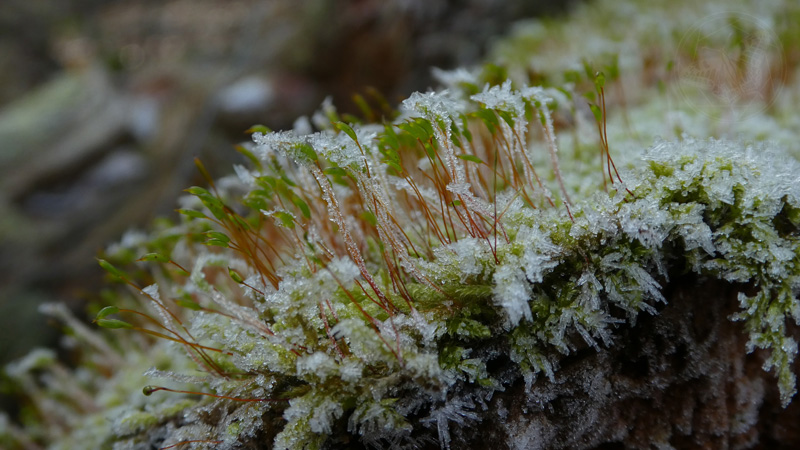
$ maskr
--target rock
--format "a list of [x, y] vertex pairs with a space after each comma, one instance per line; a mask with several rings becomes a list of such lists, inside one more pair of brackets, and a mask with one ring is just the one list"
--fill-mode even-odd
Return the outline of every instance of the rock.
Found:
[[[667, 303], [656, 316], [641, 315], [636, 325], [617, 331], [614, 346], [598, 351], [588, 348], [562, 360], [553, 383], [541, 377], [528, 392], [521, 378], [492, 398], [486, 411], [479, 412], [480, 422], [450, 433], [455, 438], [451, 448], [499, 450], [622, 448], [798, 448], [800, 444], [800, 403], [794, 402], [783, 410], [773, 375], [761, 369], [766, 354], [759, 351], [748, 354], [745, 349], [747, 335], [742, 324], [727, 318], [737, 310], [736, 287], [726, 283], [685, 276], [674, 279], [665, 289]], [[800, 338], [800, 326], [793, 329], [795, 339]], [[497, 361], [501, 370], [508, 370], [503, 361]], [[795, 360], [795, 371], [800, 366]]]

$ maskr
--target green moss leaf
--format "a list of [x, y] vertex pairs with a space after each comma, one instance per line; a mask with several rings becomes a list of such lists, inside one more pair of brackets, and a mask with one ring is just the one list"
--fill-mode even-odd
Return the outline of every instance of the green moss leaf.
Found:
[[269, 128], [263, 125], [254, 125], [244, 132], [249, 134], [258, 133], [267, 134], [272, 132], [273, 131]]
[[358, 143], [357, 135], [356, 134], [354, 130], [347, 124], [343, 122], [336, 122], [335, 124], [334, 122], [334, 127], [338, 130], [343, 132], [349, 136], [354, 142]]
[[124, 321], [115, 319], [100, 319], [95, 322], [99, 325], [104, 328], [115, 329], [122, 329], [120, 328], [130, 329], [134, 326]]
[[107, 261], [102, 259], [98, 259], [98, 264], [105, 270], [114, 277], [125, 280], [126, 278], [125, 274]]
[[136, 260], [140, 262], [153, 261], [164, 263], [166, 263], [171, 260], [167, 257], [158, 253], [149, 253]]
[[208, 218], [204, 213], [192, 210], [182, 209], [180, 209], [176, 211], [182, 215], [192, 218], [204, 219], [208, 219]]
[[473, 155], [465, 154], [461, 154], [457, 157], [463, 160], [473, 162], [478, 164], [482, 164], [485, 162], [478, 157]]
[[105, 307], [100, 311], [98, 313], [95, 320], [100, 320], [104, 318], [109, 315], [118, 313], [119, 312], [119, 308], [115, 306], [109, 306]]

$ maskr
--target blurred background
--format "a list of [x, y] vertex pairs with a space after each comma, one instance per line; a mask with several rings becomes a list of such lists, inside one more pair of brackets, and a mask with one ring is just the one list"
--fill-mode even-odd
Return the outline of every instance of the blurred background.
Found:
[[102, 288], [102, 274], [93, 256], [132, 227], [143, 227], [155, 217], [171, 214], [182, 189], [200, 183], [192, 159], [199, 156], [215, 178], [227, 174], [238, 157], [233, 145], [248, 139], [244, 131], [256, 123], [275, 129], [291, 128], [296, 117], [313, 113], [329, 95], [340, 112], [359, 114], [354, 94], [375, 101], [378, 92], [392, 106], [412, 92], [433, 86], [431, 69], [476, 65], [489, 46], [517, 19], [562, 14], [576, 1], [508, 0], [3, 0], [0, 9], [0, 366], [39, 345], [56, 346], [57, 330], [36, 310], [42, 302], [63, 301], [80, 315], [84, 304]]

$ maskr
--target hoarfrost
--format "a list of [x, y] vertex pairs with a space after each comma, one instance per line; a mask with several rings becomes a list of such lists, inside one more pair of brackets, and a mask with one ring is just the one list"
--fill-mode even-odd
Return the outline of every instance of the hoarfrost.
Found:
[[452, 91], [446, 90], [424, 93], [415, 92], [407, 99], [402, 102], [401, 109], [408, 114], [417, 115], [434, 120], [443, 120], [449, 123], [452, 117], [457, 116], [464, 110], [464, 103], [453, 97]]
[[513, 113], [514, 117], [524, 117], [525, 106], [520, 93], [511, 89], [511, 80], [506, 80], [502, 85], [492, 86], [487, 84], [482, 92], [471, 96], [472, 100], [485, 104], [487, 108], [507, 110]]
[[533, 228], [522, 226], [518, 232], [516, 241], [523, 246], [524, 250], [521, 260], [528, 281], [532, 283], [540, 283], [543, 279], [543, 275], [550, 269], [557, 266], [559, 257], [562, 249], [553, 243], [547, 235], [537, 228]]
[[325, 353], [318, 351], [310, 355], [305, 355], [297, 358], [296, 362], [297, 374], [300, 376], [306, 376], [311, 375], [315, 377], [319, 377], [323, 381], [329, 377], [338, 373], [339, 371], [336, 361], [332, 357]]
[[183, 383], [196, 383], [196, 384], [209, 382], [211, 378], [207, 376], [195, 376], [169, 371], [159, 370], [155, 368], [150, 368], [144, 372], [144, 376], [151, 378], [158, 378], [167, 379]]
[[468, 399], [452, 399], [440, 407], [432, 411], [428, 417], [422, 420], [422, 423], [435, 423], [438, 433], [440, 446], [445, 449], [450, 449], [451, 438], [449, 426], [450, 421], [462, 427], [470, 422], [478, 421], [481, 417], [474, 411], [475, 407], [475, 403]]
[[331, 434], [333, 421], [341, 417], [344, 411], [341, 404], [332, 400], [325, 398], [320, 404], [316, 405], [309, 421], [309, 425], [312, 432], [324, 434]]
[[446, 246], [439, 247], [434, 250], [434, 254], [436, 262], [433, 266], [434, 270], [438, 267], [451, 267], [457, 269], [461, 274], [461, 281], [464, 282], [468, 277], [482, 274], [491, 256], [491, 253], [485, 240], [481, 240], [476, 238], [464, 238]]
[[497, 267], [493, 277], [495, 302], [502, 307], [508, 317], [509, 326], [516, 326], [523, 319], [532, 320], [532, 313], [529, 304], [532, 292], [532, 289], [527, 280], [525, 272], [520, 267], [515, 267], [505, 264]]
[[252, 172], [247, 169], [243, 166], [237, 164], [233, 166], [236, 174], [239, 178], [242, 183], [247, 186], [255, 186], [255, 177]]

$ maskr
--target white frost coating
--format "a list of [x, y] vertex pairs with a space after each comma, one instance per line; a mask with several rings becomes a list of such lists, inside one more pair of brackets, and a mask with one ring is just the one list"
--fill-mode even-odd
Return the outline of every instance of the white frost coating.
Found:
[[276, 154], [282, 149], [289, 145], [300, 143], [305, 141], [303, 138], [299, 137], [292, 131], [282, 131], [264, 134], [259, 132], [253, 133], [252, 138], [256, 145], [257, 156], [262, 160], [268, 161], [270, 156]]
[[447, 90], [424, 93], [415, 92], [407, 99], [402, 102], [401, 106], [401, 110], [406, 113], [412, 115], [421, 116], [429, 119], [450, 121], [452, 117], [456, 117], [465, 110], [465, 106], [463, 102], [454, 97], [451, 91]]
[[318, 167], [312, 167], [311, 169], [314, 176], [317, 180], [323, 191], [323, 196], [327, 205], [330, 219], [339, 226], [341, 233], [346, 245], [348, 253], [353, 261], [358, 267], [361, 274], [370, 286], [372, 286], [381, 303], [385, 306], [389, 304], [383, 292], [377, 288], [377, 284], [368, 270], [366, 264], [356, 243], [353, 238], [347, 223], [343, 215], [337, 199], [332, 189], [329, 181]]
[[[342, 167], [357, 166], [364, 166], [366, 162], [359, 147], [346, 133], [320, 132], [309, 136], [309, 143], [318, 153], [337, 165]], [[363, 147], [371, 142], [376, 134], [359, 128], [357, 134], [360, 143]]]
[[620, 226], [623, 232], [631, 238], [639, 241], [648, 248], [654, 249], [661, 246], [662, 242], [666, 239], [671, 223], [669, 214], [661, 208], [656, 200], [641, 199], [636, 201], [622, 204], [620, 207]]
[[470, 183], [451, 183], [447, 185], [446, 189], [456, 195], [460, 199], [461, 199], [466, 207], [466, 210], [480, 213], [483, 216], [487, 218], [494, 219], [494, 213], [492, 205], [475, 195], [472, 190], [473, 188]]
[[[246, 277], [242, 286], [242, 288], [245, 296], [251, 300], [255, 300], [261, 296], [266, 296], [274, 293], [275, 289], [271, 284], [266, 284], [263, 278], [257, 274], [253, 274]], [[261, 302], [256, 303], [256, 307], [262, 307], [263, 303]], [[259, 311], [263, 313], [265, 311], [261, 310]]]
[[481, 417], [474, 410], [476, 405], [471, 401], [467, 399], [454, 399], [447, 402], [442, 406], [432, 411], [428, 417], [422, 420], [423, 423], [435, 423], [437, 428], [440, 446], [444, 449], [450, 449], [451, 437], [448, 423], [452, 422], [460, 426], [467, 425], [469, 422], [478, 420]]
[[53, 364], [57, 361], [56, 356], [54, 351], [50, 349], [40, 348], [36, 348], [25, 356], [18, 360], [5, 366], [6, 373], [11, 377], [18, 379], [22, 379], [26, 374], [32, 370], [43, 368], [49, 365]]
[[281, 208], [275, 208], [271, 210], [260, 210], [261, 214], [274, 220], [275, 224], [281, 227], [287, 228], [291, 228], [291, 226], [284, 223], [281, 217], [283, 215], [290, 217], [293, 223], [297, 223], [298, 221], [297, 216], [291, 212], [285, 209]]
[[243, 166], [237, 164], [233, 166], [236, 174], [239, 178], [242, 183], [247, 186], [255, 186], [255, 178], [252, 172]]
[[716, 251], [713, 241], [713, 233], [709, 226], [704, 222], [702, 214], [705, 208], [701, 205], [693, 205], [681, 210], [679, 214], [673, 214], [674, 226], [683, 239], [687, 250], [692, 250], [699, 247], [703, 249], [708, 255], [714, 255]]
[[449, 267], [455, 269], [461, 273], [461, 281], [464, 282], [468, 277], [482, 274], [485, 269], [485, 263], [491, 256], [491, 252], [486, 241], [476, 238], [464, 238], [446, 246], [442, 246], [434, 249], [435, 263], [428, 264], [428, 270], [434, 277], [438, 267]]
[[373, 328], [366, 324], [363, 320], [349, 318], [340, 320], [331, 330], [333, 336], [337, 339], [345, 339], [348, 343], [353, 354], [367, 364], [379, 360], [384, 360], [393, 364], [397, 361], [392, 357], [383, 341]]
[[414, 93], [402, 103], [402, 110], [420, 115], [431, 122], [435, 138], [439, 144], [443, 162], [453, 182], [458, 183], [465, 183], [466, 177], [463, 162], [456, 155], [456, 150], [451, 140], [451, 132], [450, 128], [453, 123], [453, 118], [458, 116], [465, 110], [465, 104], [455, 99], [451, 92], [447, 90], [436, 92], [431, 92], [424, 94]]
[[364, 365], [359, 361], [353, 358], [348, 358], [338, 365], [339, 370], [341, 379], [346, 382], [355, 382], [361, 379], [363, 376]]
[[273, 335], [270, 329], [260, 320], [257, 311], [251, 308], [236, 304], [213, 287], [210, 291], [210, 295], [214, 302], [226, 309], [230, 313], [241, 323], [250, 327], [261, 334], [268, 337]]
[[329, 377], [336, 374], [338, 371], [337, 363], [331, 356], [323, 352], [317, 351], [310, 355], [305, 355], [297, 358], [296, 362], [297, 372], [299, 376], [306, 376], [310, 375], [315, 377], [319, 377], [323, 381]]
[[161, 301], [160, 296], [158, 289], [158, 285], [156, 284], [152, 284], [142, 289], [143, 293], [149, 296], [154, 300], [158, 302], [160, 302]]
[[157, 284], [152, 284], [142, 289], [142, 293], [150, 298], [155, 304], [153, 308], [158, 314], [164, 327], [171, 329], [171, 327], [173, 320], [169, 315], [161, 300], [159, 289]]
[[526, 98], [534, 100], [534, 104], [540, 115], [540, 123], [551, 160], [551, 164], [565, 203], [572, 204], [570, 197], [564, 183], [560, 168], [559, 161], [557, 154], [558, 150], [553, 122], [548, 105], [553, 102], [553, 99], [545, 93], [545, 90], [539, 87], [525, 87], [520, 95]]
[[524, 117], [525, 109], [525, 105], [519, 91], [513, 91], [511, 88], [511, 80], [507, 80], [501, 85], [491, 86], [487, 83], [482, 93], [471, 95], [471, 100], [485, 104], [488, 109], [501, 109], [511, 112], [515, 118]]
[[640, 288], [650, 297], [660, 302], [665, 303], [666, 301], [661, 291], [661, 287], [655, 279], [645, 270], [637, 264], [629, 263], [625, 269], [629, 276], [635, 280]]
[[536, 158], [527, 142], [528, 124], [525, 114], [525, 100], [539, 103], [539, 109], [543, 119], [546, 123], [541, 125], [555, 174], [565, 202], [569, 204], [571, 201], [563, 182], [556, 154], [557, 150], [554, 132], [550, 118], [547, 106], [552, 100], [541, 87], [525, 87], [522, 92], [511, 89], [511, 79], [498, 86], [492, 86], [486, 85], [483, 92], [472, 96], [472, 100], [482, 102], [489, 108], [510, 112], [514, 122], [513, 127], [503, 119], [499, 121], [500, 129], [503, 134], [503, 141], [512, 155], [518, 156], [522, 159], [523, 170], [528, 186], [546, 199], [552, 204], [552, 197], [550, 191], [541, 182], [531, 162]]
[[[786, 268], [794, 259], [793, 243], [757, 221], [778, 213], [782, 203], [773, 201], [771, 197], [799, 198], [796, 187], [786, 188], [798, 178], [790, 173], [769, 174], [758, 152], [718, 141], [690, 143], [708, 151], [683, 152], [681, 143], [656, 143], [650, 162], [662, 163], [671, 176], [655, 176], [647, 171], [630, 186], [643, 196], [598, 196], [588, 204], [577, 205], [576, 219], [565, 238], [541, 224], [551, 223], [558, 214], [528, 208], [517, 193], [506, 191], [497, 195], [498, 215], [510, 242], [500, 238], [496, 249], [486, 240], [460, 235], [456, 241], [430, 247], [424, 256], [408, 256], [404, 226], [412, 220], [425, 220], [418, 212], [397, 210], [393, 197], [403, 191], [416, 201], [417, 193], [405, 179], [355, 171], [356, 188], [332, 185], [320, 171], [312, 166], [306, 186], [321, 186], [329, 218], [340, 227], [342, 240], [329, 247], [347, 250], [347, 255], [331, 256], [325, 270], [308, 271], [300, 254], [279, 270], [281, 281], [277, 291], [269, 291], [258, 307], [267, 318], [279, 315], [303, 321], [304, 325], [291, 324], [267, 342], [259, 341], [234, 308], [232, 313], [244, 328], [226, 325], [226, 320], [207, 321], [208, 332], [200, 337], [222, 340], [227, 348], [245, 345], [254, 347], [246, 355], [235, 355], [231, 360], [243, 371], [280, 370], [304, 380], [338, 380], [350, 390], [366, 377], [374, 363], [444, 389], [458, 381], [483, 379], [487, 374], [480, 358], [469, 359], [465, 350], [457, 372], [440, 367], [438, 342], [449, 329], [432, 312], [416, 311], [370, 322], [337, 302], [330, 309], [330, 333], [349, 353], [342, 356], [334, 348], [320, 318], [319, 302], [340, 288], [332, 273], [346, 285], [367, 273], [387, 287], [389, 282], [374, 275], [375, 261], [364, 244], [371, 236], [352, 215], [351, 201], [359, 198], [375, 215], [380, 242], [394, 249], [400, 266], [414, 279], [425, 278], [413, 271], [418, 264], [430, 278], [440, 283], [466, 283], [475, 278], [491, 277], [493, 302], [504, 318], [492, 327], [510, 330], [524, 321], [547, 319], [546, 328], [513, 338], [511, 360], [520, 365], [526, 387], [530, 390], [539, 372], [553, 380], [556, 360], [543, 357], [547, 348], [567, 354], [572, 350], [569, 337], [577, 335], [591, 346], [612, 345], [612, 325], [620, 321], [607, 314], [609, 303], [626, 311], [632, 322], [641, 311], [656, 313], [651, 303], [665, 300], [654, 274], [667, 272], [659, 254], [665, 242], [683, 242], [685, 249], [698, 255], [694, 270], [722, 270], [722, 277], [744, 283], [753, 277], [750, 269], [724, 266], [725, 258], [745, 247], [749, 261], [760, 261], [763, 276], [779, 278], [791, 274]], [[381, 442], [380, 426], [392, 426], [395, 433], [409, 428], [403, 416], [414, 408], [397, 413], [386, 399], [392, 385], [384, 379], [363, 391], [348, 426], [362, 434], [362, 443]], [[575, 241], [597, 244], [604, 251], [584, 255], [587, 266], [568, 280], [578, 289], [573, 297], [551, 302], [550, 315], [530, 307], [551, 270], [570, 256]], [[342, 403], [326, 393], [318, 398], [294, 401], [284, 417], [292, 423], [303, 423], [309, 433], [327, 433], [343, 412]], [[755, 212], [746, 224], [755, 240], [738, 245], [733, 230], [709, 227], [715, 208], [739, 202]], [[462, 408], [457, 402], [438, 405], [424, 423], [435, 424], [442, 447], [453, 445], [448, 422], [467, 421], [474, 408]], [[797, 349], [790, 338], [772, 339], [770, 333], [782, 333], [783, 313], [779, 311], [763, 319], [766, 328], [751, 335], [750, 347], [778, 348], [775, 358]], [[320, 136], [319, 154], [328, 158], [349, 158], [359, 167], [377, 164], [371, 143], [363, 142], [367, 158], [343, 132], [341, 145], [353, 144], [340, 155], [331, 135]], [[494, 205], [487, 205], [485, 193], [475, 194], [472, 177], [462, 183], [451, 180], [445, 189], [461, 197], [463, 209], [493, 219]], [[314, 326], [326, 345], [288, 358], [282, 344], [306, 345], [305, 328]], [[756, 315], [766, 296], [740, 298], [747, 313]], [[304, 445], [282, 433], [276, 442], [276, 448]], [[324, 246], [315, 224], [308, 229], [308, 242]], [[438, 202], [438, 192], [422, 185], [424, 200]], [[800, 316], [800, 306], [795, 298], [786, 307]], [[780, 367], [779, 359], [770, 359], [767, 367]], [[800, 281], [796, 280], [788, 292], [797, 292]], [[692, 201], [701, 188], [703, 202]], [[792, 391], [781, 384], [783, 399]], [[501, 124], [510, 138], [514, 130]], [[639, 250], [650, 252], [651, 256], [637, 256]], [[467, 324], [458, 327], [467, 335]], [[207, 262], [222, 265], [222, 259]], [[441, 305], [452, 307], [447, 299]]]
[[524, 248], [521, 263], [527, 278], [532, 283], [539, 283], [543, 280], [543, 275], [558, 264], [558, 257], [562, 250], [559, 246], [553, 244], [549, 237], [537, 228], [533, 228], [522, 226], [518, 232], [516, 241]]
[[493, 291], [495, 303], [502, 307], [508, 317], [508, 325], [512, 327], [518, 325], [522, 319], [532, 320], [532, 315], [529, 303], [533, 294], [532, 285], [542, 281], [544, 274], [558, 264], [558, 256], [561, 250], [558, 246], [553, 244], [549, 237], [537, 228], [523, 226], [518, 230], [514, 245], [519, 247], [521, 255], [507, 254], [496, 268], [493, 277]]
[[438, 201], [438, 194], [435, 189], [425, 186], [417, 186], [417, 190], [416, 192], [409, 181], [403, 178], [395, 177], [390, 177], [389, 182], [397, 189], [406, 193], [413, 198], [417, 198], [417, 191], [418, 191], [422, 199], [433, 204]]
[[324, 434], [331, 434], [333, 422], [340, 417], [344, 411], [341, 404], [330, 399], [325, 399], [313, 409], [313, 412], [309, 421], [309, 425], [312, 432]]
[[438, 362], [438, 355], [434, 353], [414, 353], [407, 356], [405, 362], [406, 369], [411, 373], [423, 379], [432, 380], [437, 380], [444, 384], [449, 384], [453, 382], [452, 375], [443, 371]]
[[502, 307], [508, 316], [509, 325], [512, 327], [517, 325], [522, 319], [531, 320], [532, 316], [529, 304], [532, 292], [531, 286], [527, 279], [524, 271], [519, 266], [515, 267], [509, 264], [505, 264], [497, 267], [493, 279], [494, 286], [493, 290], [495, 303]]
[[197, 384], [210, 382], [212, 379], [208, 376], [193, 376], [185, 374], [173, 372], [174, 371], [164, 371], [154, 368], [150, 368], [145, 371], [143, 375], [149, 378], [158, 378], [167, 379], [183, 383], [195, 383]]
[[121, 364], [123, 360], [119, 355], [119, 351], [112, 348], [101, 336], [88, 327], [83, 320], [79, 320], [65, 304], [60, 302], [48, 302], [40, 305], [38, 309], [40, 313], [62, 321], [69, 327], [77, 338], [86, 342], [101, 353], [106, 361], [116, 364]]
[[[369, 178], [359, 171], [356, 175], [360, 194], [365, 203], [370, 205], [370, 209], [376, 218], [379, 237], [383, 243], [388, 245], [394, 252], [400, 266], [410, 273], [415, 279], [425, 284], [432, 285], [430, 281], [422, 274], [416, 260], [409, 255], [409, 250], [412, 246], [404, 231], [397, 221], [398, 214], [389, 196], [387, 189], [388, 180], [383, 177], [377, 178]], [[354, 229], [361, 229], [357, 225]]]

